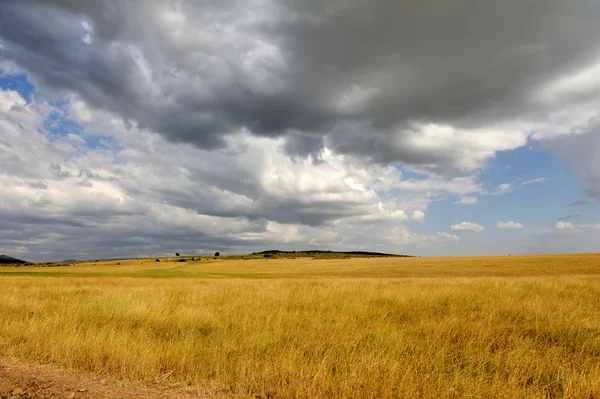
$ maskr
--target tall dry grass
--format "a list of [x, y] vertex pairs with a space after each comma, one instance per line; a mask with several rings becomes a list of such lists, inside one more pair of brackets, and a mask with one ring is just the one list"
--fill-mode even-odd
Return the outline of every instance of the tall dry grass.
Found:
[[[439, 270], [439, 277], [407, 278], [363, 277], [358, 266], [344, 278], [310, 274], [299, 278], [309, 263], [287, 269], [295, 278], [132, 278], [136, 265], [123, 265], [128, 277], [22, 276], [0, 275], [0, 355], [57, 364], [119, 377], [152, 381], [168, 374], [169, 381], [187, 382], [232, 397], [273, 398], [341, 397], [374, 398], [484, 398], [592, 398], [600, 396], [600, 276], [582, 275], [578, 265], [576, 275], [569, 275], [569, 263], [562, 262], [563, 275], [528, 277], [445, 277], [450, 271]], [[242, 277], [253, 271], [262, 277], [266, 264], [249, 265]], [[600, 273], [600, 265], [590, 265], [586, 274]], [[222, 262], [220, 268], [240, 267]], [[91, 274], [99, 271], [92, 266], [87, 266]], [[395, 275], [392, 265], [388, 274]]]

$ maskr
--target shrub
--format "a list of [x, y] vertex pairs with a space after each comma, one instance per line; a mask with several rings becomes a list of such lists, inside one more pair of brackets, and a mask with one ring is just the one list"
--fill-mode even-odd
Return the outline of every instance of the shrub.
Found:
[[220, 255], [220, 252], [216, 252], [214, 256], [217, 257], [221, 256]]
[[157, 257], [156, 262], [160, 262], [160, 258], [159, 260]]

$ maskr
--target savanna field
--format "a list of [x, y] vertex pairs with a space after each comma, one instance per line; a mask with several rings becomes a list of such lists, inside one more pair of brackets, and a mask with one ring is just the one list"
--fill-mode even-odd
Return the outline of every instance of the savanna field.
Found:
[[146, 259], [79, 263], [57, 267], [0, 267], [0, 358], [57, 366], [134, 382], [150, 383], [159, 380], [197, 388], [209, 397], [262, 398], [600, 398], [600, 254], [450, 258], [262, 259], [214, 258], [182, 262], [171, 259]]

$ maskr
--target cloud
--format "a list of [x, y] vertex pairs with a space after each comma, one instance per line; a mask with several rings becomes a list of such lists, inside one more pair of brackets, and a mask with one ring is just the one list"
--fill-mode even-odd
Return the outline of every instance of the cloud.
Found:
[[544, 177], [543, 177], [541, 178], [537, 178], [526, 181], [519, 184], [519, 186], [522, 186], [537, 183], [542, 183], [547, 181], [549, 179]]
[[[523, 147], [532, 141], [572, 164], [585, 199], [600, 199], [598, 155], [600, 110], [598, 45], [600, 9], [584, 1], [534, 1], [474, 2], [363, 0], [350, 3], [273, 1], [143, 2], [6, 0], [0, 8], [0, 69], [26, 74], [38, 93], [32, 102], [9, 90], [0, 95], [0, 175], [2, 179], [1, 217], [11, 223], [0, 235], [0, 248], [57, 255], [81, 248], [82, 256], [96, 256], [113, 247], [118, 254], [150, 254], [203, 247], [233, 250], [282, 242], [287, 245], [335, 245], [338, 249], [380, 245], [391, 250], [455, 244], [453, 238], [438, 234], [418, 235], [402, 224], [450, 193], [463, 205], [486, 193], [480, 172], [497, 153]], [[539, 180], [507, 182], [492, 190], [499, 195]]]
[[582, 206], [590, 204], [592, 202], [589, 200], [578, 200], [573, 202], [568, 205], [570, 207]]
[[[177, 252], [195, 254], [203, 251], [244, 252], [278, 246], [291, 249], [314, 248], [357, 249], [412, 253], [417, 249], [451, 245], [456, 241], [452, 236], [416, 234], [401, 224], [407, 220], [423, 221], [430, 197], [418, 191], [398, 191], [403, 173], [395, 167], [369, 164], [322, 149], [318, 159], [289, 157], [285, 152], [285, 138], [256, 137], [242, 132], [221, 151], [210, 151], [167, 141], [162, 137], [126, 124], [109, 114], [91, 109], [85, 116], [86, 128], [77, 134], [55, 134], [48, 130], [48, 119], [58, 112], [66, 118], [79, 118], [81, 109], [70, 105], [60, 107], [37, 99], [28, 105], [16, 92], [1, 91], [0, 126], [4, 134], [0, 144], [0, 185], [2, 189], [0, 212], [3, 228], [0, 234], [0, 252], [20, 254], [31, 260], [48, 260], [65, 258], [92, 259], [113, 256], [154, 256]], [[90, 146], [85, 145], [91, 138], [106, 144]], [[105, 134], [101, 141], [94, 135]]]
[[570, 162], [573, 166], [575, 174], [582, 186], [582, 193], [583, 199], [572, 204], [571, 206], [577, 206], [589, 204], [589, 200], [600, 200], [600, 157], [597, 156], [600, 152], [600, 116], [589, 120], [586, 126], [579, 135], [571, 137], [560, 137], [553, 140], [546, 140], [542, 143], [543, 147], [555, 155]]
[[581, 228], [595, 230], [600, 230], [600, 223], [589, 223], [585, 224], [580, 224], [575, 227]]
[[524, 227], [525, 226], [521, 223], [511, 221], [507, 222], [502, 222], [498, 221], [497, 223], [497, 227], [501, 229], [520, 229]]
[[9, 90], [5, 91], [0, 91], [0, 110], [5, 111], [10, 111], [14, 109], [12, 108], [18, 109], [24, 106], [26, 102], [17, 92]]
[[428, 249], [435, 247], [447, 249], [461, 240], [457, 235], [440, 232], [432, 235], [427, 235], [412, 233], [404, 226], [396, 226], [391, 229], [385, 239], [392, 243], [396, 242], [400, 245], [405, 245], [408, 243], [413, 246], [417, 250]]
[[509, 192], [513, 190], [514, 189], [514, 185], [510, 183], [504, 183], [495, 187], [492, 192], [492, 195], [501, 195]]
[[584, 230], [600, 230], [600, 223], [584, 223], [574, 224], [570, 222], [565, 222], [561, 220], [561, 221], [557, 222], [555, 226], [556, 229], [563, 230], [576, 230], [580, 232]]
[[574, 225], [573, 224], [569, 222], [568, 222], [561, 221], [557, 222], [555, 227], [560, 230], [569, 229], [573, 229], [574, 227]]
[[434, 177], [423, 179], [404, 180], [397, 183], [396, 187], [404, 190], [417, 192], [438, 191], [445, 191], [449, 193], [460, 195], [475, 193], [483, 193], [484, 191], [481, 185], [477, 180], [475, 176], [466, 176], [462, 177], [456, 177], [449, 180], [438, 177]]
[[464, 205], [472, 205], [477, 203], [478, 202], [478, 198], [477, 197], [469, 196], [462, 196], [464, 197], [460, 197], [459, 200], [458, 200], [453, 203]]
[[440, 232], [438, 232], [437, 235], [440, 239], [440, 240], [447, 241], [456, 242], [460, 241], [460, 237], [457, 236], [457, 235]]
[[465, 232], [481, 232], [485, 230], [484, 227], [476, 223], [473, 223], [464, 221], [460, 223], [453, 225], [450, 227], [452, 231]]
[[[378, 163], [400, 162], [425, 172], [446, 176], [481, 169], [496, 152], [525, 146], [529, 137], [544, 138], [573, 133], [593, 116], [597, 70], [594, 57], [598, 52], [599, 10], [583, 1], [569, 2], [535, 0], [526, 6], [516, 0], [483, 4], [410, 1], [400, 4], [390, 0], [364, 1], [345, 4], [264, 1], [194, 2], [164, 2], [148, 0], [140, 4], [102, 0], [91, 2], [29, 1], [7, 1], [0, 11], [0, 61], [27, 71], [43, 90], [74, 94], [90, 107], [111, 112], [135, 127], [160, 134], [172, 143], [189, 143], [206, 150], [220, 150], [232, 144], [228, 138], [243, 131], [259, 137], [285, 137], [283, 148], [292, 156], [318, 155], [323, 148]], [[566, 128], [555, 134], [557, 124]]]
[[411, 218], [413, 221], [422, 222], [425, 220], [425, 213], [421, 211], [417, 210], [412, 212]]
[[538, 178], [522, 182], [510, 183], [504, 183], [497, 186], [492, 190], [492, 195], [502, 195], [511, 192], [520, 187], [531, 184], [538, 183], [545, 183], [548, 179], [544, 177], [541, 178]]

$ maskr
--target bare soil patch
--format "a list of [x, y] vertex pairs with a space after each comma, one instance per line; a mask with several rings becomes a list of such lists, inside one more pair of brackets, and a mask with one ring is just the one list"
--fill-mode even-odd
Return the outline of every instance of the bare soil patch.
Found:
[[157, 398], [176, 399], [209, 398], [214, 397], [189, 387], [183, 387], [177, 384], [170, 384], [166, 382], [158, 382], [152, 385], [145, 385], [137, 382], [117, 380], [48, 365], [39, 365], [21, 362], [13, 359], [0, 359], [0, 399], [125, 399], [152, 399]]

